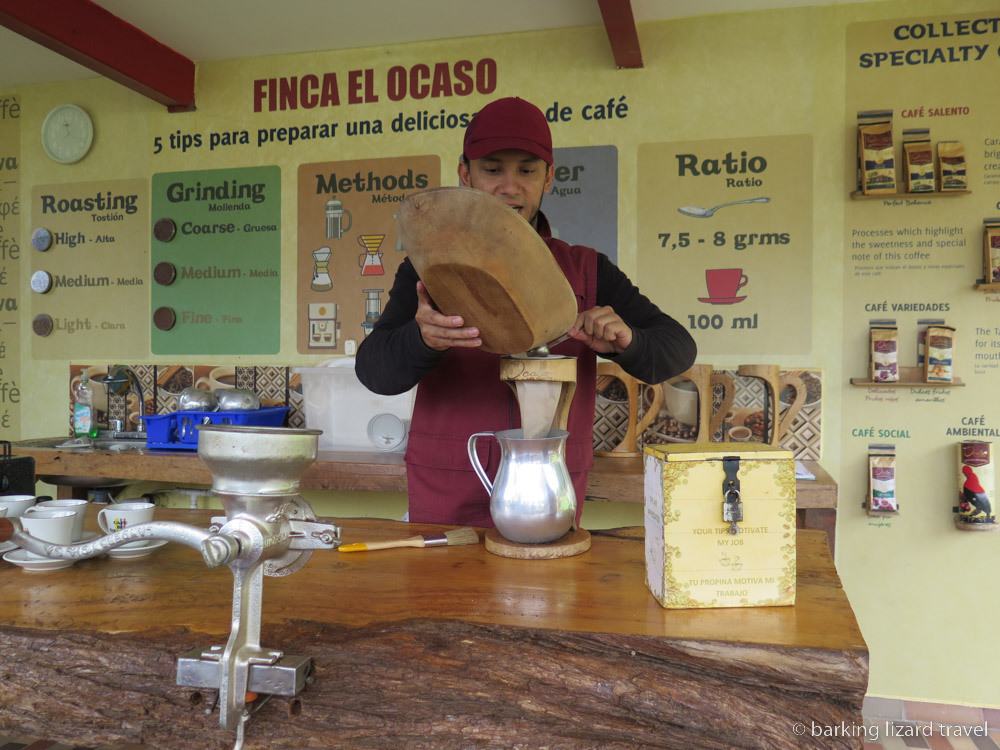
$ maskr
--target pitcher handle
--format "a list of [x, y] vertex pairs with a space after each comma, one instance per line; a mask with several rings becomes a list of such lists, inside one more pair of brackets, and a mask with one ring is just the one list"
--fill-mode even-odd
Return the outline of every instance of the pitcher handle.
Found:
[[496, 433], [490, 432], [479, 432], [471, 435], [468, 441], [467, 448], [469, 458], [475, 472], [479, 479], [486, 489], [488, 494], [492, 496], [493, 486], [489, 479], [478, 458], [476, 451], [476, 443], [479, 437], [494, 437]]

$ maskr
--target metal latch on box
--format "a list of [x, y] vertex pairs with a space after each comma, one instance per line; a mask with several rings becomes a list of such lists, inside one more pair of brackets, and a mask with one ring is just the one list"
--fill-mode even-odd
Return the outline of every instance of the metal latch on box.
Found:
[[738, 523], [743, 522], [743, 505], [740, 492], [740, 482], [738, 474], [740, 461], [738, 457], [730, 456], [722, 459], [725, 476], [722, 487], [723, 499], [723, 522], [730, 522], [729, 533], [736, 536], [740, 530]]

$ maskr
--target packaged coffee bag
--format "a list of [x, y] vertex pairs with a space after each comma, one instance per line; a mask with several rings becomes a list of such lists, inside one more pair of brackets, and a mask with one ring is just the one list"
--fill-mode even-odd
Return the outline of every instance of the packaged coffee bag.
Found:
[[870, 331], [870, 380], [874, 382], [897, 382], [899, 378], [898, 353], [898, 330], [894, 323], [871, 322]]
[[925, 382], [952, 382], [953, 378], [954, 351], [955, 341], [955, 328], [947, 325], [928, 326], [926, 335]]
[[957, 191], [964, 191], [968, 189], [965, 154], [963, 142], [958, 141], [942, 141], [937, 143], [938, 163], [938, 180], [940, 192]]
[[926, 339], [927, 331], [930, 326], [941, 326], [945, 324], [945, 319], [918, 319], [917, 324], [917, 365], [922, 368], [925, 361]]
[[896, 194], [896, 176], [892, 127], [892, 110], [880, 111], [858, 112], [858, 145], [860, 174], [859, 187], [863, 194]]
[[909, 193], [928, 192], [933, 192], [935, 179], [933, 150], [931, 145], [929, 129], [926, 128], [903, 130], [904, 172], [905, 191]]
[[899, 507], [896, 488], [895, 465], [895, 446], [869, 446], [868, 463], [869, 467], [867, 508], [869, 515], [882, 514], [896, 514]]
[[1000, 218], [984, 219], [984, 283], [1000, 283]]

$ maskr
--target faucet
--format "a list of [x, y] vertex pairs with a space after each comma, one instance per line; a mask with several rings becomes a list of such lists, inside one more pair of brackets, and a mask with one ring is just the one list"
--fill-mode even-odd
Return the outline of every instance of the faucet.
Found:
[[139, 378], [133, 369], [125, 365], [118, 364], [111, 367], [104, 383], [109, 392], [119, 395], [126, 395], [130, 390], [134, 390], [138, 398], [138, 413], [139, 417], [138, 432], [144, 433], [146, 429], [145, 421], [141, 418], [145, 415], [145, 403], [144, 396]]

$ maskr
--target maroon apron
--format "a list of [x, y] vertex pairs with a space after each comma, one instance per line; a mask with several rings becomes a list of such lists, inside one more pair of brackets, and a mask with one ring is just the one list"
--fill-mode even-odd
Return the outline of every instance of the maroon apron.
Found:
[[[489, 494], [472, 469], [466, 447], [471, 434], [520, 428], [520, 409], [514, 391], [500, 379], [500, 356], [475, 349], [449, 348], [435, 370], [421, 380], [417, 390], [406, 455], [410, 521], [493, 527], [489, 509]], [[582, 512], [588, 472], [593, 463], [593, 426], [596, 391], [596, 354], [581, 342], [567, 341], [553, 348], [553, 353], [577, 357], [577, 388], [569, 411], [566, 461], [577, 497], [577, 523]], [[596, 305], [597, 253], [592, 248], [574, 246], [547, 236], [547, 226], [542, 224], [542, 236], [575, 292], [580, 313]], [[493, 439], [477, 440], [478, 459], [492, 481], [500, 463], [500, 445]]]

